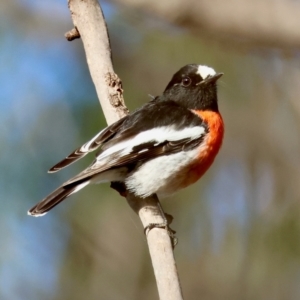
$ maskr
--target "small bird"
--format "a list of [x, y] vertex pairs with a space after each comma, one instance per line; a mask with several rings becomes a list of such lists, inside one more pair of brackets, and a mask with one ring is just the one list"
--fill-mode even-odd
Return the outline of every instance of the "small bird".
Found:
[[27, 212], [32, 216], [42, 216], [66, 198], [92, 183], [113, 182], [120, 182], [124, 184], [127, 190], [142, 198], [155, 194], [159, 197], [165, 197], [196, 182], [206, 172], [213, 162], [221, 146], [224, 133], [223, 121], [218, 109], [217, 88], [216, 82], [224, 73], [217, 73], [210, 67], [194, 64], [189, 64], [180, 69], [172, 78], [161, 96], [157, 96], [140, 108], [124, 117], [101, 131], [93, 138], [50, 169], [48, 173], [54, 173], [71, 164], [99, 148], [95, 161], [86, 169], [60, 186]]

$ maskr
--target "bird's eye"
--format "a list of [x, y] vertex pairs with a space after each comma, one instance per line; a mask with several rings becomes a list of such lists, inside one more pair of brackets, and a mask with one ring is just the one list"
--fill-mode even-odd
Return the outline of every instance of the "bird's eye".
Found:
[[189, 77], [184, 77], [182, 80], [182, 85], [186, 87], [190, 85], [191, 83], [191, 78]]

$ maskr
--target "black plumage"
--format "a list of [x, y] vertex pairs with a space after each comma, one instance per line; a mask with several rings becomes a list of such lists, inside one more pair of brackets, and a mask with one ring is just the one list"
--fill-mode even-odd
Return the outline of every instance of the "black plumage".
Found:
[[[174, 75], [161, 96], [156, 97], [135, 111], [104, 129], [91, 140], [71, 153], [71, 154], [51, 168], [48, 172], [56, 172], [83, 157], [87, 154], [98, 149], [97, 158], [92, 165], [76, 176], [70, 179], [28, 211], [30, 215], [42, 215], [71, 194], [85, 186], [94, 177], [106, 171], [122, 168], [122, 172], [132, 174], [143, 164], [156, 158], [182, 152], [187, 152], [199, 146], [203, 141], [209, 130], [208, 124], [194, 111], [201, 110], [209, 110], [213, 112], [218, 112], [217, 96], [215, 83], [222, 74], [209, 74], [203, 79], [198, 71], [199, 65], [191, 64], [182, 68]], [[133, 144], [128, 152], [121, 147], [110, 154], [109, 149], [135, 139], [141, 133], [148, 132], [158, 128], [165, 130], [169, 127], [173, 133], [179, 132], [179, 138], [162, 139], [154, 137], [139, 144]], [[180, 132], [189, 129], [193, 130], [198, 128], [199, 134], [180, 138]], [[203, 67], [210, 70], [214, 71], [207, 67]], [[107, 152], [107, 156], [103, 155]]]

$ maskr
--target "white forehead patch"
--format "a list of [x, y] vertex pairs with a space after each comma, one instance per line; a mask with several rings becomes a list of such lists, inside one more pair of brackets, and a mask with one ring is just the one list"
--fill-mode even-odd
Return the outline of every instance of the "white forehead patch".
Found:
[[210, 76], [214, 76], [216, 74], [215, 70], [209, 67], [203, 65], [199, 65], [198, 68], [197, 73], [204, 79], [205, 79]]

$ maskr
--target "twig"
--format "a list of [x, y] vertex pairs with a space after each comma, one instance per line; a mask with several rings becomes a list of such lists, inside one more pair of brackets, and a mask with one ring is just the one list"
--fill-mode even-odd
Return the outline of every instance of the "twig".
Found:
[[80, 38], [80, 35], [76, 27], [75, 27], [69, 31], [66, 34], [65, 32], [65, 36], [68, 41], [72, 41], [76, 39]]
[[[101, 9], [97, 0], [69, 0], [68, 2], [75, 28], [79, 31], [84, 47], [91, 76], [96, 88], [97, 94], [108, 124], [114, 122], [127, 114], [128, 111], [124, 103], [121, 81], [114, 72], [111, 59], [111, 50], [105, 21]], [[183, 300], [173, 253], [172, 244], [169, 236], [167, 230], [155, 228], [148, 232], [147, 237], [148, 244], [158, 288], [159, 294], [161, 300]], [[127, 192], [127, 201], [134, 211], [138, 213], [143, 224], [144, 228], [153, 223], [162, 223], [164, 220], [157, 205], [158, 201], [157, 197], [150, 197], [146, 199], [140, 199]]]

